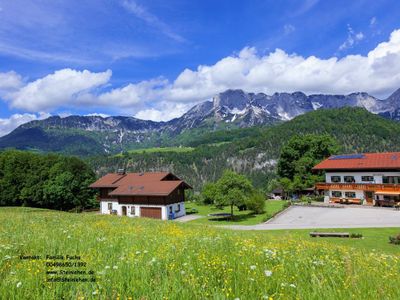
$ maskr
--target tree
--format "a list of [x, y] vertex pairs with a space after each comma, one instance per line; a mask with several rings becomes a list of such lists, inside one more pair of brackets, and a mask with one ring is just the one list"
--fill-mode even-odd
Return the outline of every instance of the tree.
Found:
[[256, 191], [246, 200], [245, 205], [246, 203], [246, 208], [252, 211], [256, 214], [260, 214], [264, 212], [265, 208], [265, 197], [261, 192], [257, 191]]
[[203, 203], [206, 204], [216, 204], [214, 203], [216, 196], [217, 198], [217, 187], [215, 183], [207, 183], [203, 186], [202, 193]]
[[95, 173], [81, 160], [74, 157], [66, 157], [54, 154], [42, 155], [36, 154], [29, 152], [11, 150], [9, 151], [0, 152], [0, 205], [19, 206], [21, 205], [26, 206], [48, 208], [52, 209], [67, 210], [74, 208], [78, 210], [96, 206], [95, 197], [95, 192], [88, 187], [95, 179]]
[[[206, 187], [206, 191], [207, 197], [212, 197], [215, 205], [221, 207], [226, 206], [230, 206], [231, 210], [231, 216], [233, 217], [233, 206], [240, 207], [245, 205], [248, 198], [253, 192], [253, 187], [250, 181], [244, 176], [236, 173], [230, 170], [225, 170], [221, 178], [214, 184], [210, 184]], [[204, 190], [203, 193], [204, 196]]]
[[339, 146], [336, 140], [328, 135], [317, 135], [310, 134], [306, 135], [297, 135], [292, 137], [286, 145], [282, 147], [281, 153], [278, 163], [278, 176], [279, 174], [281, 184], [285, 187], [287, 192], [297, 191], [314, 185], [318, 181], [322, 180], [321, 176], [312, 173], [312, 168], [321, 161], [331, 155], [337, 153]]

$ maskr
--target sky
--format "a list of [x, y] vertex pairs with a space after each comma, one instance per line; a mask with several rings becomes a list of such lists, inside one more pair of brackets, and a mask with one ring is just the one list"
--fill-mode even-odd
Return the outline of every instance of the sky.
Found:
[[242, 89], [248, 92], [292, 92], [342, 94], [360, 91], [384, 99], [400, 87], [400, 1], [322, 0], [253, 1], [215, 0], [168, 0], [0, 0], [0, 137], [23, 123], [56, 115], [63, 117], [74, 114], [85, 115], [122, 115], [158, 121], [178, 117], [195, 104], [207, 100], [227, 89]]

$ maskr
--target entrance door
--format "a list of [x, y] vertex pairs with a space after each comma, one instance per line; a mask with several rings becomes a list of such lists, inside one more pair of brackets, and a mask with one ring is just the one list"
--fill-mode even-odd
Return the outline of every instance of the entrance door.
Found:
[[143, 217], [158, 219], [161, 219], [161, 208], [159, 207], [141, 207], [140, 210], [140, 216]]
[[122, 215], [125, 216], [127, 215], [127, 207], [126, 206], [122, 206]]
[[365, 198], [368, 205], [372, 205], [373, 203], [373, 192], [367, 191], [365, 193]]

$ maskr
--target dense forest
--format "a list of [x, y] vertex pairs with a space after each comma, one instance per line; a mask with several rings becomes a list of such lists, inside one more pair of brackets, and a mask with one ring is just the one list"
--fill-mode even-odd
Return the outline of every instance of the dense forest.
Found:
[[87, 187], [95, 180], [95, 174], [87, 164], [81, 160], [75, 157], [69, 157], [53, 154], [44, 155], [12, 150], [0, 152], [0, 206], [25, 206], [64, 210], [80, 210], [97, 206], [95, 198], [95, 192]]
[[[126, 153], [121, 156], [100, 156], [88, 158], [87, 161], [99, 175], [114, 171], [119, 168], [124, 168], [128, 171], [141, 171], [168, 170], [187, 180], [197, 190], [201, 189], [204, 183], [217, 180], [225, 169], [231, 169], [250, 178], [256, 187], [267, 189], [269, 179], [276, 178], [276, 166], [282, 146], [286, 144], [290, 138], [296, 135], [315, 134], [319, 135], [326, 134], [334, 138], [339, 144], [338, 152], [345, 153], [384, 151], [398, 151], [400, 147], [400, 123], [386, 119], [360, 108], [340, 108], [342, 109], [322, 110], [314, 111], [297, 117], [290, 121], [271, 127], [261, 128], [257, 127], [245, 129], [242, 134], [237, 134], [236, 140], [231, 131], [225, 133], [221, 132], [211, 132], [197, 137], [200, 142], [192, 152]], [[242, 129], [236, 129], [235, 133], [241, 133]], [[187, 146], [195, 146], [191, 141]], [[254, 129], [254, 134], [250, 132]]]

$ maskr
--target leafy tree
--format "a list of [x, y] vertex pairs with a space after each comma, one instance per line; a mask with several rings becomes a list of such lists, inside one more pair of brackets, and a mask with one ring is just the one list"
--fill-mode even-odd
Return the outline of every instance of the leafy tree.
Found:
[[246, 200], [245, 205], [246, 203], [246, 208], [252, 211], [257, 214], [260, 214], [264, 212], [265, 208], [265, 197], [261, 192], [257, 191], [256, 191]]
[[236, 173], [230, 170], [225, 170], [221, 178], [214, 184], [209, 184], [206, 189], [207, 197], [213, 198], [215, 205], [221, 207], [226, 206], [230, 206], [231, 210], [231, 214], [233, 218], [233, 207], [235, 206], [239, 208], [246, 204], [247, 199], [253, 192], [253, 187], [250, 181], [244, 176]]
[[328, 135], [319, 135], [309, 134], [307, 135], [297, 135], [292, 137], [286, 145], [282, 147], [281, 154], [278, 163], [277, 172], [280, 178], [280, 182], [286, 189], [289, 192], [297, 191], [305, 188], [313, 186], [316, 181], [322, 180], [321, 176], [312, 173], [312, 168], [318, 163], [327, 157], [337, 152], [339, 148], [337, 141]]
[[0, 152], [0, 205], [17, 206], [23, 205], [28, 206], [64, 210], [68, 210], [74, 208], [80, 210], [84, 208], [94, 207], [98, 204], [95, 201], [95, 192], [87, 187], [95, 180], [94, 172], [80, 159], [73, 157], [66, 157], [52, 154], [44, 155], [35, 154], [30, 152], [16, 151], [8, 151]]
[[203, 188], [202, 191], [203, 204], [215, 204], [214, 201], [217, 196], [218, 188], [216, 184], [214, 183], [206, 183]]

